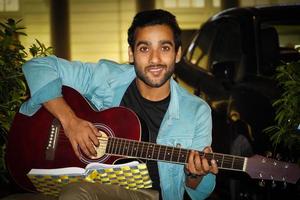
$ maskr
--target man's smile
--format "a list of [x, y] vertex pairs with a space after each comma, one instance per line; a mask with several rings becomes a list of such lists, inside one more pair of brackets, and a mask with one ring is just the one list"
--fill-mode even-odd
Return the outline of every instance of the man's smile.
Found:
[[164, 69], [165, 71], [166, 67], [165, 65], [156, 65], [154, 66], [148, 66], [146, 69], [146, 71], [150, 72], [152, 75], [157, 76], [161, 74]]

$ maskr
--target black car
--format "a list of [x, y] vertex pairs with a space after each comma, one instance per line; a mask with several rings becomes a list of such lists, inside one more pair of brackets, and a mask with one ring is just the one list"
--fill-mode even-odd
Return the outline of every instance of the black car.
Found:
[[[213, 16], [201, 26], [184, 52], [182, 60], [175, 67], [175, 77], [178, 82], [209, 103], [213, 112], [213, 151], [245, 156], [250, 156], [254, 154], [261, 154], [265, 156], [265, 152], [272, 151], [272, 147], [267, 135], [263, 130], [274, 123], [275, 110], [272, 106], [273, 101], [281, 94], [274, 77], [276, 66], [289, 62], [300, 60], [299, 46], [300, 42], [300, 4], [292, 5], [279, 5], [255, 7], [234, 8], [223, 11]], [[237, 184], [233, 184], [235, 192], [228, 192], [231, 200], [234, 196], [242, 200], [241, 196], [246, 195], [245, 199], [251, 199], [249, 188], [244, 191]], [[262, 199], [272, 198], [268, 195], [260, 198]], [[259, 199], [256, 192], [256, 199]], [[226, 199], [223, 195], [222, 199]]]

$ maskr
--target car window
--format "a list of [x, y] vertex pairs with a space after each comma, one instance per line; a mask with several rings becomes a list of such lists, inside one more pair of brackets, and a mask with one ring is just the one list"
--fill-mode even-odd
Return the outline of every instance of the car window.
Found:
[[193, 51], [188, 52], [188, 54], [187, 55], [191, 63], [204, 70], [209, 70], [208, 65], [208, 56], [199, 45], [196, 45], [193, 49]]
[[300, 25], [295, 25], [291, 24], [289, 25], [276, 25], [274, 26], [278, 33], [280, 50], [280, 60], [284, 62], [296, 61], [300, 59], [299, 55], [300, 51], [299, 47], [300, 45]]
[[187, 53], [186, 54], [186, 59], [195, 66], [196, 66], [203, 70], [209, 70], [208, 59], [208, 53], [213, 41], [215, 33], [217, 29], [217, 28], [214, 23], [205, 23], [201, 28], [190, 45]]
[[236, 61], [240, 60], [242, 53], [241, 36], [240, 27], [239, 23], [234, 20], [230, 19], [225, 19], [227, 20], [224, 20], [219, 24], [217, 32], [210, 50], [209, 64], [210, 66], [215, 62], [219, 62]]
[[278, 33], [279, 37], [279, 39], [280, 47], [284, 47], [295, 48], [296, 45], [300, 45], [300, 25], [274, 25]]
[[261, 50], [260, 73], [267, 76], [272, 75], [275, 73], [276, 66], [287, 62], [296, 61], [300, 59], [300, 55], [298, 49], [297, 51], [297, 46], [300, 45], [300, 26], [292, 24], [281, 25], [277, 25], [265, 23], [261, 25]]
[[186, 55], [187, 60], [194, 65], [205, 71], [211, 71], [211, 67], [214, 62], [236, 61], [240, 59], [242, 54], [241, 39], [240, 27], [238, 23], [234, 20], [227, 18], [212, 22], [206, 24], [201, 28], [196, 37], [190, 46]]

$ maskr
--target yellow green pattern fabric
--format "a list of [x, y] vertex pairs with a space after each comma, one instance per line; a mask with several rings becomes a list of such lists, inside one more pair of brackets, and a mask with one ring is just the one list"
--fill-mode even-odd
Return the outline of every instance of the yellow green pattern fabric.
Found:
[[118, 185], [127, 188], [125, 189], [130, 189], [134, 190], [142, 188], [152, 188], [152, 182], [149, 176], [148, 170], [146, 164], [142, 163], [135, 166], [125, 166], [114, 168], [108, 168], [93, 170], [88, 172], [86, 176], [78, 175], [62, 175], [58, 176], [52, 175], [28, 175], [29, 178], [38, 191], [48, 195], [58, 196], [62, 188], [63, 187], [68, 184], [74, 182], [86, 181], [95, 183], [110, 184]]

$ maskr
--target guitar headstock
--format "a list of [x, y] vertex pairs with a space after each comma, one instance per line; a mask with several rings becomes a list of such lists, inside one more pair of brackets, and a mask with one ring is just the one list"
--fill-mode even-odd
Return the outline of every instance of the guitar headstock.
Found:
[[245, 172], [247, 172], [251, 178], [257, 179], [277, 181], [281, 181], [295, 184], [298, 180], [300, 176], [300, 167], [296, 164], [286, 162], [278, 161], [274, 159], [268, 158], [262, 156], [256, 155], [254, 155], [254, 156], [247, 158], [247, 163], [246, 167]]

